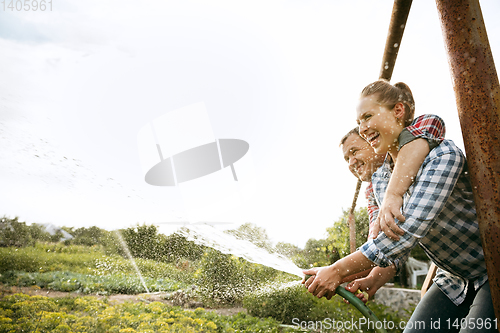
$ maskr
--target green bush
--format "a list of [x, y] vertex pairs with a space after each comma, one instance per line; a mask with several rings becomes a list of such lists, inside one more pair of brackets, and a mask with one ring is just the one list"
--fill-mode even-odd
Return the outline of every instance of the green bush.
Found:
[[68, 246], [75, 245], [81, 245], [89, 247], [97, 246], [103, 249], [104, 253], [110, 255], [114, 255], [118, 254], [124, 256], [125, 252], [117, 238], [114, 232], [109, 231], [94, 226], [86, 228], [83, 227], [78, 229], [63, 227], [64, 230], [71, 234], [74, 238], [64, 241], [64, 244]]
[[305, 248], [291, 257], [291, 258], [296, 265], [303, 268], [318, 267], [327, 266], [332, 264], [340, 258], [337, 249], [333, 246], [331, 241], [323, 239], [318, 240], [314, 239], [309, 239], [306, 243]]
[[[65, 246], [61, 243], [54, 244], [44, 243], [37, 243], [35, 247], [15, 248], [0, 248], [0, 274], [9, 271], [22, 271], [31, 273], [36, 272], [41, 273], [57, 271], [77, 273], [87, 275], [92, 275], [103, 276], [113, 274], [127, 274], [132, 276], [136, 276], [136, 272], [131, 261], [117, 255], [111, 256], [105, 256], [103, 246], [92, 246], [92, 247], [72, 245], [73, 246]], [[155, 279], [165, 278], [177, 281], [183, 284], [192, 284], [194, 281], [194, 267], [189, 265], [179, 268], [174, 265], [149, 260], [137, 259], [136, 264], [143, 276]]]
[[[290, 257], [296, 265], [303, 268], [318, 267], [330, 265], [336, 261], [350, 253], [350, 247], [348, 217], [348, 211], [343, 211], [342, 215], [338, 220], [334, 222], [333, 226], [327, 229], [327, 238], [318, 240], [314, 239], [309, 239], [306, 244], [303, 250], [292, 249], [294, 247], [286, 246], [290, 252]], [[355, 211], [356, 229], [356, 247], [360, 246], [367, 241], [369, 225], [368, 213], [366, 208], [360, 208]]]
[[52, 299], [40, 296], [30, 296], [22, 294], [16, 294], [11, 296], [7, 296], [0, 300], [0, 332], [84, 332], [101, 333], [108, 332], [115, 333], [138, 332], [191, 332], [195, 333], [200, 332], [210, 333], [223, 332], [294, 332], [294, 330], [280, 327], [279, 323], [272, 319], [258, 319], [242, 313], [233, 316], [220, 316], [200, 308], [193, 311], [187, 311], [158, 302], [148, 303], [134, 303], [126, 302], [121, 304], [111, 305], [105, 301], [101, 301], [91, 297]]
[[201, 268], [198, 277], [199, 292], [202, 299], [205, 303], [212, 304], [231, 304], [241, 298], [244, 288], [244, 282], [234, 259], [231, 255], [223, 254], [217, 250], [209, 249], [204, 255], [200, 264]]
[[158, 233], [158, 227], [153, 225], [144, 225], [146, 224], [117, 231], [120, 232], [133, 258], [149, 259], [164, 262], [173, 263], [185, 260], [196, 260], [200, 259], [206, 247], [198, 245], [191, 241], [189, 241], [183, 236], [176, 233], [168, 236]]
[[80, 292], [86, 294], [94, 293], [105, 294], [133, 294], [144, 293], [148, 291], [152, 292], [163, 291], [174, 291], [188, 286], [167, 278], [154, 279], [149, 277], [143, 277], [145, 287], [138, 276], [125, 274], [113, 274], [101, 276], [80, 274], [68, 272], [61, 272], [31, 273], [15, 271], [7, 271], [0, 275], [0, 283], [22, 287], [35, 285], [41, 288], [45, 288], [58, 291], [71, 292]]
[[275, 250], [272, 245], [272, 243], [268, 236], [266, 231], [262, 228], [255, 225], [251, 223], [244, 223], [236, 229], [229, 230], [225, 231], [225, 232], [234, 236], [239, 239], [247, 240], [249, 241], [258, 247], [262, 248], [266, 250], [271, 253]]
[[312, 311], [316, 305], [315, 297], [305, 291], [305, 288], [296, 284], [289, 287], [289, 284], [275, 284], [271, 285], [266, 288], [250, 293], [244, 297], [243, 305], [248, 310], [251, 315], [263, 318], [267, 317], [271, 317], [285, 324], [292, 324], [293, 317], [302, 320], [308, 320], [312, 319]]
[[[271, 285], [256, 292], [250, 293], [245, 296], [243, 302], [244, 306], [251, 315], [262, 318], [271, 317], [285, 324], [293, 325], [297, 328], [298, 323], [327, 323], [329, 319], [338, 322], [358, 322], [364, 316], [354, 307], [345, 303], [341, 297], [335, 296], [330, 300], [323, 298], [319, 299], [308, 292], [300, 282], [297, 281], [292, 283]], [[387, 307], [371, 302], [367, 304], [380, 320], [390, 320], [397, 324], [402, 320], [407, 321], [409, 316], [401, 318], [387, 309]], [[363, 331], [372, 332], [366, 326]], [[324, 329], [329, 327], [325, 324]], [[336, 332], [341, 330], [333, 330]]]
[[220, 304], [228, 304], [241, 303], [245, 294], [254, 290], [259, 285], [267, 282], [271, 280], [284, 281], [290, 281], [295, 278], [289, 274], [278, 271], [272, 268], [257, 264], [250, 263], [244, 259], [222, 253], [214, 249], [210, 249], [205, 252], [201, 261], [199, 264], [200, 268], [196, 273], [196, 283], [198, 286], [198, 294], [205, 304], [213, 305]]
[[12, 219], [5, 217], [0, 218], [0, 247], [17, 247], [34, 246], [37, 240], [40, 241], [51, 241], [52, 236], [43, 230], [41, 226], [34, 224], [29, 226], [24, 222], [19, 222], [18, 217]]
[[14, 270], [30, 272], [63, 271], [69, 271], [81, 273], [92, 274], [96, 261], [104, 256], [100, 248], [95, 247], [75, 248], [66, 249], [62, 244], [56, 245], [37, 243], [35, 247], [15, 248], [11, 247], [7, 248], [0, 248], [0, 273], [5, 271]]
[[[342, 217], [334, 223], [333, 227], [327, 229], [328, 236], [327, 241], [337, 249], [340, 259], [350, 253], [350, 244], [348, 216], [350, 212], [346, 211], [343, 211]], [[361, 207], [354, 212], [355, 218], [356, 240], [356, 249], [362, 245], [367, 241], [369, 226], [369, 220], [367, 208]]]

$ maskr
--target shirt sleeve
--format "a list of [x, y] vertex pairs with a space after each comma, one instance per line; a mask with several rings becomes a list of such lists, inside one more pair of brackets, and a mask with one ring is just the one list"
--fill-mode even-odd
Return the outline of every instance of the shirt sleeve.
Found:
[[418, 138], [426, 139], [429, 145], [430, 151], [442, 142], [445, 136], [445, 125], [443, 120], [439, 116], [435, 115], [426, 114], [418, 117], [408, 127], [404, 128], [399, 137], [399, 150], [406, 144]]
[[397, 242], [388, 238], [384, 233], [380, 233], [376, 239], [370, 240], [360, 248], [361, 252], [370, 260], [379, 266], [386, 267], [394, 263], [396, 259], [403, 260], [420, 239], [426, 236], [441, 212], [454, 188], [465, 164], [465, 158], [458, 148], [454, 148], [450, 144], [442, 148], [437, 148], [428, 155], [417, 175], [415, 183], [410, 189], [410, 194], [406, 201], [403, 212], [406, 219], [400, 226], [405, 232]]
[[377, 218], [378, 216], [379, 211], [379, 207], [376, 201], [373, 189], [372, 183], [370, 182], [365, 191], [365, 195], [367, 200], [367, 207], [369, 219], [369, 235], [373, 234], [372, 233], [373, 224]]

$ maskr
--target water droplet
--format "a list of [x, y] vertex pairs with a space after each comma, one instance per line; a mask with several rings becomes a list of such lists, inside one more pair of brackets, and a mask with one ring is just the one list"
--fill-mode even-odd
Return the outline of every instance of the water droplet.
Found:
[[395, 48], [396, 48], [400, 45], [397, 43], [396, 43], [392, 46]]

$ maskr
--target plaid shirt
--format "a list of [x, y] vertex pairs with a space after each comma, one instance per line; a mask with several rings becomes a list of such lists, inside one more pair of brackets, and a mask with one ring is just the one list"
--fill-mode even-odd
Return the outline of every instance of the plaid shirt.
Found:
[[376, 201], [373, 190], [373, 186], [371, 182], [369, 182], [369, 183], [365, 190], [365, 195], [367, 202], [367, 209], [369, 217], [369, 235], [371, 235], [372, 227], [373, 229], [373, 224], [378, 216], [379, 210], [379, 206]]
[[[445, 140], [433, 150], [427, 156], [417, 174], [416, 179], [405, 195], [403, 212], [407, 220], [399, 226], [406, 232], [398, 241], [392, 241], [383, 232], [374, 240], [370, 240], [360, 248], [363, 254], [377, 265], [384, 267], [394, 264], [398, 265], [407, 258], [412, 248], [419, 244], [431, 259], [439, 268], [434, 282], [454, 304], [459, 305], [465, 300], [468, 283], [473, 283], [476, 290], [488, 280], [477, 219], [465, 157], [458, 147], [450, 140]], [[390, 159], [386, 158], [385, 163], [371, 176], [376, 200], [381, 203], [391, 175]]]
[[425, 138], [428, 142], [431, 150], [442, 142], [445, 136], [445, 128], [444, 121], [438, 116], [429, 114], [425, 114], [414, 119], [412, 123], [407, 127], [403, 130], [399, 137], [399, 149], [406, 144], [413, 140], [417, 138]]
[[[439, 116], [428, 114], [426, 114], [415, 118], [411, 125], [405, 128], [399, 138], [399, 149], [406, 144], [418, 138], [423, 138], [428, 141], [431, 150], [442, 142], [445, 136], [445, 125], [443, 120]], [[379, 211], [379, 207], [374, 196], [372, 183], [370, 182], [365, 190], [365, 196], [367, 200], [367, 208], [369, 216], [369, 231], [371, 231], [373, 224], [378, 216]]]

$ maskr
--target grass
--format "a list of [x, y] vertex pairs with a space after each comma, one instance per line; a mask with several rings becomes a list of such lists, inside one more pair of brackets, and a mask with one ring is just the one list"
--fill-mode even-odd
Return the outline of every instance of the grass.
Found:
[[[131, 261], [122, 257], [117, 255], [111, 256], [105, 254], [102, 248], [95, 246], [91, 247], [79, 246], [50, 245], [37, 243], [36, 247], [12, 248], [14, 247], [0, 248], [0, 273], [4, 273], [8, 271], [20, 271], [32, 273], [61, 272], [68, 272], [86, 275], [96, 275], [100, 276], [104, 275], [117, 274], [136, 275]], [[137, 259], [135, 261], [142, 275], [147, 278], [157, 279], [166, 278], [182, 282], [188, 284], [194, 282], [192, 271], [187, 268], [178, 269], [175, 265], [159, 262], [153, 260]]]
[[[140, 280], [130, 261], [119, 256], [113, 256], [105, 255], [103, 249], [98, 247], [52, 245], [48, 244], [38, 244], [34, 247], [16, 248], [0, 248], [0, 282], [7, 285], [26, 286], [35, 286], [60, 291], [76, 291], [84, 293], [95, 293], [106, 294], [115, 293], [134, 294], [146, 292], [146, 289]], [[149, 260], [137, 259], [136, 263], [143, 276], [144, 281], [149, 291], [172, 291], [184, 288], [193, 283], [194, 277], [189, 269], [180, 269], [173, 265]]]

